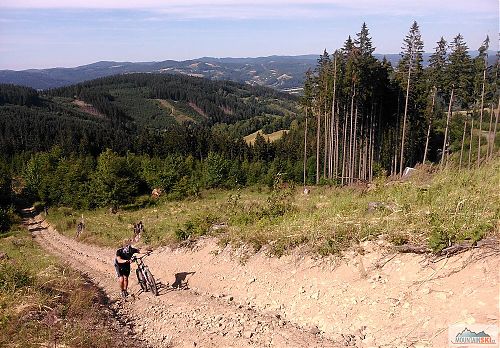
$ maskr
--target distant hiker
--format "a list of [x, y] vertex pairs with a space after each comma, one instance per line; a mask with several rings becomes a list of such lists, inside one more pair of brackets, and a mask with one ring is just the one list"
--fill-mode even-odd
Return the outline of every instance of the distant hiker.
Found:
[[128, 278], [130, 274], [130, 265], [132, 257], [135, 253], [140, 253], [140, 249], [134, 248], [127, 240], [122, 247], [117, 250], [114, 264], [119, 283], [120, 288], [122, 297], [124, 298], [128, 296], [127, 287], [128, 289]]
[[84, 222], [80, 221], [77, 225], [76, 232], [78, 238], [84, 230], [85, 229], [85, 225]]
[[135, 224], [134, 225], [134, 236], [133, 238], [134, 242], [138, 242], [141, 236], [142, 232], [144, 232], [144, 226], [142, 222], [143, 221], [139, 221], [139, 223]]
[[44, 211], [46, 217], [48, 214], [48, 206], [46, 205], [44, 205]]
[[140, 234], [143, 230], [144, 227], [143, 226], [142, 221], [138, 222], [140, 223], [134, 223], [134, 235], [136, 235]]

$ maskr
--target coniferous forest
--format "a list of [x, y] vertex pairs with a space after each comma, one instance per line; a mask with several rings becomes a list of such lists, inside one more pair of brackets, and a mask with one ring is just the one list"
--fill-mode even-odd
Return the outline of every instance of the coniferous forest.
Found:
[[[489, 65], [489, 38], [478, 48], [470, 48], [459, 33], [455, 38], [440, 38], [427, 63], [423, 58], [423, 42], [418, 24], [414, 22], [402, 40], [401, 59], [395, 67], [389, 61], [374, 59], [375, 48], [367, 26], [363, 24], [359, 33], [348, 37], [341, 48], [320, 55], [315, 69], [308, 72], [301, 97], [297, 97], [266, 88], [178, 75], [130, 74], [112, 76], [57, 89], [39, 91], [12, 85], [0, 85], [0, 198], [2, 221], [6, 221], [10, 185], [13, 177], [21, 177], [32, 198], [50, 205], [64, 205], [81, 208], [126, 204], [155, 188], [160, 188], [174, 199], [195, 195], [205, 188], [230, 188], [256, 184], [272, 185], [277, 177], [293, 183], [343, 185], [370, 181], [381, 175], [401, 175], [406, 167], [430, 161], [440, 167], [449, 165], [476, 166], [499, 152], [495, 144], [498, 119], [498, 59]], [[243, 137], [259, 130], [267, 134], [280, 130], [287, 130], [280, 139], [270, 142], [258, 133], [254, 143], [246, 142]]]

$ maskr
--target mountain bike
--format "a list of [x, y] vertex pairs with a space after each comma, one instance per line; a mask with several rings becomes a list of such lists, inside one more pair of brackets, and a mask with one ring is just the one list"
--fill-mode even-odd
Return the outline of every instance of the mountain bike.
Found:
[[137, 264], [136, 274], [139, 284], [144, 292], [151, 291], [156, 297], [159, 294], [158, 287], [154, 278], [148, 267], [144, 264], [143, 258], [152, 254], [149, 252], [139, 257], [133, 256], [131, 260]]

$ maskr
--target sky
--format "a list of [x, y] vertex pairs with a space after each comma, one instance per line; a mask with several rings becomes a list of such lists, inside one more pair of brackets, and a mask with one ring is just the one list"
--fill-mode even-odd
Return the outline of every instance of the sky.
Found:
[[355, 36], [365, 21], [377, 53], [399, 53], [405, 36], [414, 20], [419, 24], [427, 53], [432, 52], [441, 35], [449, 42], [460, 32], [471, 50], [476, 50], [488, 34], [491, 40], [490, 50], [498, 51], [499, 19], [499, 0], [253, 0], [162, 0], [0, 0], [0, 69], [19, 70], [33, 68], [72, 67], [99, 61], [140, 61], [185, 60], [207, 56], [216, 57], [252, 57], [278, 55], [321, 54], [325, 48], [329, 53], [341, 47], [349, 35]]

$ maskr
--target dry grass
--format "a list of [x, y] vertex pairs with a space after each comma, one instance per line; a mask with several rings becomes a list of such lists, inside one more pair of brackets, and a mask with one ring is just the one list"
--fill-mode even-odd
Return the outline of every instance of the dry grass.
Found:
[[59, 263], [40, 249], [26, 231], [12, 231], [9, 237], [0, 238], [0, 250], [9, 256], [0, 261], [0, 347], [19, 347], [62, 346], [73, 347], [120, 347], [126, 344], [142, 347], [142, 343], [126, 338], [126, 332], [111, 317], [109, 311], [102, 311], [107, 305], [107, 297], [82, 276]]
[[256, 138], [259, 133], [263, 136], [266, 141], [272, 142], [281, 139], [286, 132], [288, 132], [288, 130], [281, 130], [268, 134], [263, 134], [261, 130], [255, 132], [244, 137], [245, 142], [250, 145], [254, 145]]
[[[155, 207], [137, 210], [122, 210], [114, 215], [105, 210], [83, 212], [87, 229], [81, 238], [89, 242], [106, 245], [117, 245], [125, 238], [131, 238], [133, 223], [143, 220], [146, 230], [142, 242], [155, 246], [175, 243], [180, 240], [209, 233], [221, 239], [221, 243], [242, 243], [251, 245], [257, 250], [264, 246], [278, 256], [298, 246], [305, 246], [313, 252], [324, 255], [340, 252], [354, 243], [373, 238], [382, 234], [395, 244], [412, 243], [431, 246], [436, 251], [461, 240], [478, 240], [486, 235], [497, 233], [500, 214], [500, 159], [482, 165], [482, 169], [460, 170], [449, 168], [439, 173], [435, 167], [421, 166], [408, 181], [379, 180], [369, 188], [362, 186], [342, 188], [324, 186], [312, 187], [310, 195], [303, 195], [299, 189], [290, 188], [273, 191], [266, 188], [249, 188], [239, 191], [204, 191], [200, 197], [176, 202], [159, 201]], [[74, 223], [81, 213], [65, 209], [54, 209], [49, 218], [59, 231], [72, 236], [75, 234]], [[227, 226], [220, 229], [211, 229], [212, 224], [223, 224]]]

